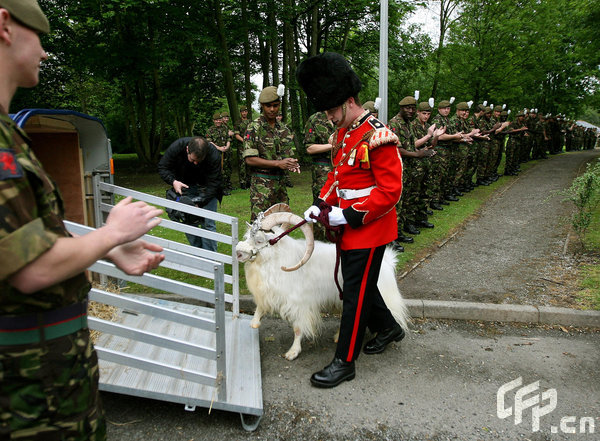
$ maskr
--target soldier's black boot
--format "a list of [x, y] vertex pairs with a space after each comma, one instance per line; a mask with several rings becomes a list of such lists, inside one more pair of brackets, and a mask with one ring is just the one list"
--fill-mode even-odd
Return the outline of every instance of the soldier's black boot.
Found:
[[415, 225], [411, 224], [405, 224], [403, 228], [403, 230], [407, 233], [412, 235], [416, 235], [420, 234], [420, 230], [417, 229]]
[[430, 203], [430, 207], [435, 210], [443, 210], [443, 208], [439, 203], [438, 201], [433, 201]]
[[349, 381], [355, 378], [355, 366], [354, 362], [347, 362], [335, 357], [331, 363], [320, 371], [316, 372], [312, 375], [310, 380], [313, 386], [321, 388], [331, 388], [336, 386], [345, 381]]
[[377, 334], [377, 336], [365, 344], [363, 351], [366, 354], [375, 354], [380, 353], [384, 351], [387, 345], [393, 341], [397, 342], [402, 340], [405, 336], [405, 332], [400, 325], [396, 324], [396, 325], [392, 327], [382, 331]]
[[414, 238], [413, 238], [409, 236], [405, 236], [399, 229], [398, 234], [397, 242], [410, 243], [414, 243]]

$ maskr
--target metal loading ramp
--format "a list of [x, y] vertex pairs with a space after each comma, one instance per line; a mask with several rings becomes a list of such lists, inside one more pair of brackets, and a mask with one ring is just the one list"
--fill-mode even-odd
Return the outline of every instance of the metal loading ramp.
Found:
[[[186, 410], [194, 410], [197, 406], [240, 413], [243, 428], [251, 432], [258, 427], [263, 411], [259, 339], [258, 330], [250, 327], [252, 317], [239, 313], [239, 294], [235, 248], [237, 241], [237, 219], [153, 196], [96, 181], [96, 188], [125, 196], [129, 195], [154, 205], [171, 206], [198, 216], [213, 217], [218, 221], [231, 222], [232, 236], [198, 230], [198, 235], [207, 235], [232, 245], [232, 254], [228, 256], [204, 250], [153, 236], [145, 235], [144, 240], [160, 244], [164, 250], [165, 259], [160, 266], [209, 279], [212, 287], [199, 286], [148, 273], [141, 276], [128, 276], [108, 261], [100, 260], [88, 268], [105, 280], [109, 277], [153, 288], [192, 300], [202, 306], [168, 300], [163, 300], [142, 294], [121, 294], [105, 291], [103, 287], [91, 289], [88, 300], [115, 307], [116, 311], [109, 320], [88, 316], [89, 329], [101, 332], [95, 343], [100, 369], [100, 390], [184, 404]], [[80, 235], [87, 234], [92, 228], [70, 222], [64, 222], [69, 231]], [[104, 195], [97, 194], [98, 210], [107, 214], [111, 207]], [[160, 226], [180, 230], [194, 228], [164, 220]], [[225, 263], [231, 263], [233, 275], [225, 274]], [[225, 284], [231, 285], [232, 294], [225, 293]], [[231, 304], [231, 311], [225, 311], [226, 302]]]

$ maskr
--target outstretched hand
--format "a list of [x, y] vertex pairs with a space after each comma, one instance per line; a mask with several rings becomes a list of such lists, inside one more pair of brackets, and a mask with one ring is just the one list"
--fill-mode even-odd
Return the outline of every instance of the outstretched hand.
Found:
[[115, 205], [110, 212], [104, 227], [114, 234], [117, 244], [121, 244], [135, 240], [162, 222], [159, 217], [164, 211], [151, 206], [142, 201], [132, 202], [132, 197], [127, 197]]
[[105, 256], [110, 259], [118, 267], [127, 274], [138, 276], [155, 268], [164, 260], [165, 256], [161, 254], [157, 254], [164, 249], [160, 246], [140, 239], [120, 245], [114, 248]]

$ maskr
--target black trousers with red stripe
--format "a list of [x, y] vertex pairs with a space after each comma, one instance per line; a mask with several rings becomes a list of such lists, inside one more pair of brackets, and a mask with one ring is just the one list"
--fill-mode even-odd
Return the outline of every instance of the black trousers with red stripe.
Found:
[[391, 313], [385, 304], [377, 286], [377, 282], [386, 245], [378, 247], [365, 249], [347, 250], [341, 250], [341, 265], [344, 284], [343, 295], [343, 308], [340, 329], [340, 333], [336, 351], [336, 357], [349, 362], [357, 359], [360, 353], [366, 328], [375, 333], [392, 327], [396, 323]]

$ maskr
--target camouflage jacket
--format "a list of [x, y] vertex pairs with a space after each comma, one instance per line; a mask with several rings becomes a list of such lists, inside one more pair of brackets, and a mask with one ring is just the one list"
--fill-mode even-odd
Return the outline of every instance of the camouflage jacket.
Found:
[[234, 133], [238, 135], [243, 138], [244, 138], [247, 128], [251, 121], [248, 119], [241, 119], [234, 131]]
[[388, 122], [388, 127], [398, 136], [399, 140], [399, 147], [405, 150], [410, 151], [415, 151], [415, 146], [414, 137], [410, 127], [410, 122], [406, 123], [399, 113]]
[[25, 295], [8, 283], [8, 278], [51, 248], [58, 238], [70, 236], [63, 223], [64, 209], [62, 199], [55, 183], [45, 172], [41, 164], [30, 148], [27, 135], [4, 113], [0, 111], [0, 205], [2, 212], [0, 219], [0, 290], [2, 297], [0, 304], [0, 315], [16, 315], [40, 312], [56, 309], [85, 300], [89, 289], [89, 284], [84, 272], [63, 282], [31, 294]]
[[[438, 113], [438, 114], [433, 117], [430, 121], [431, 124], [436, 124], [436, 128], [446, 127], [446, 134], [451, 134], [458, 133], [451, 121], [450, 117], [446, 116], [446, 117]], [[443, 147], [448, 147], [452, 145], [452, 141], [447, 140], [445, 141], [438, 141], [438, 146]]]
[[[323, 112], [317, 112], [309, 117], [305, 127], [305, 132], [304, 145], [307, 149], [310, 145], [317, 144], [328, 144], [330, 136], [336, 131], [333, 125], [327, 118], [326, 114]], [[331, 152], [322, 152], [311, 156], [314, 162], [321, 162], [331, 164]]]
[[228, 132], [228, 125], [223, 124], [218, 127], [214, 125], [209, 128], [206, 133], [206, 138], [208, 141], [213, 143], [220, 147], [222, 147], [226, 145], [229, 139]]
[[[412, 133], [415, 143], [419, 139], [427, 135], [430, 125], [427, 121], [424, 126], [420, 122], [418, 118], [415, 118], [410, 124], [410, 129]], [[430, 138], [427, 142], [420, 146], [419, 149], [425, 148], [431, 146], [431, 142], [433, 138]]]
[[[270, 160], [278, 160], [293, 157], [293, 134], [287, 125], [276, 121], [274, 127], [270, 126], [265, 117], [262, 115], [248, 125], [245, 136], [243, 158], [257, 156], [263, 159]], [[282, 174], [284, 170], [276, 169], [261, 169], [254, 167], [249, 167], [249, 172], [271, 174]]]

